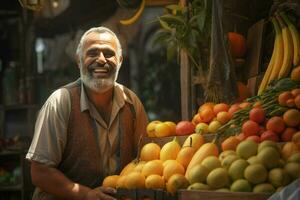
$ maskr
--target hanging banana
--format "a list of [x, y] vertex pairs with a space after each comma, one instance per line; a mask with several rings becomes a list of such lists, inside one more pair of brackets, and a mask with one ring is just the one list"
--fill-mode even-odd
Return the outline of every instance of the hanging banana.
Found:
[[[275, 40], [272, 54], [271, 59], [267, 67], [267, 69], [261, 82], [258, 91], [258, 95], [259, 95], [264, 91], [268, 84], [271, 73], [274, 67], [275, 59], [277, 58], [276, 55], [276, 54], [278, 50], [277, 48], [279, 40], [278, 42], [278, 38], [279, 39], [278, 31], [279, 30], [275, 31]], [[272, 18], [271, 21], [275, 30], [276, 30], [274, 22], [275, 21], [277, 20], [274, 18]]]
[[290, 31], [288, 27], [283, 21], [280, 15], [277, 15], [276, 17], [279, 23], [282, 30], [283, 42], [284, 46], [283, 50], [284, 50], [283, 58], [283, 62], [279, 73], [279, 78], [287, 77], [292, 67], [293, 61], [293, 44], [292, 37]]
[[293, 66], [297, 66], [299, 64], [300, 58], [300, 38], [298, 30], [296, 28], [291, 22], [288, 17], [289, 16], [286, 16], [284, 12], [281, 12], [280, 15], [284, 21], [287, 25], [292, 37], [293, 47]]
[[146, 0], [142, 0], [141, 4], [138, 10], [131, 18], [124, 20], [120, 20], [120, 23], [124, 25], [130, 25], [134, 23], [138, 20], [145, 8]]
[[284, 49], [284, 43], [282, 35], [282, 31], [278, 22], [275, 17], [274, 19], [273, 17], [272, 22], [273, 25], [275, 30], [276, 38], [278, 41], [275, 45], [276, 52], [275, 54], [274, 65], [269, 78], [268, 80], [268, 84], [269, 83], [273, 80], [277, 79], [279, 75], [280, 70], [283, 63]]

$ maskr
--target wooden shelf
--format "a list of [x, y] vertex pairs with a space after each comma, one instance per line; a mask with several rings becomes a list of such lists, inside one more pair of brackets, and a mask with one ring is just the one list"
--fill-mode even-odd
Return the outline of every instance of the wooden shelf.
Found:
[[1, 104], [0, 109], [7, 111], [14, 110], [31, 109], [35, 109], [39, 106], [36, 104], [17, 104], [13, 105], [2, 105]]
[[3, 191], [8, 191], [13, 192], [20, 191], [22, 190], [22, 186], [21, 184], [18, 184], [14, 185], [0, 185], [0, 191], [1, 191], [5, 192]]

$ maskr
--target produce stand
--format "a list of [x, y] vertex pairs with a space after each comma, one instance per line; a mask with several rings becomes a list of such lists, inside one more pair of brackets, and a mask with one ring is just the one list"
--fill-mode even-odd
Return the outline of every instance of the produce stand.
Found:
[[[211, 39], [210, 47], [203, 45], [206, 58], [205, 62], [209, 69], [202, 74], [201, 69], [196, 70], [192, 67], [199, 67], [192, 56], [187, 46], [177, 46], [180, 60], [181, 97], [181, 121], [177, 122], [167, 121], [169, 119], [155, 119], [147, 125], [147, 135], [139, 146], [138, 157], [122, 169], [121, 173], [112, 177], [109, 183], [114, 187], [118, 188], [118, 199], [189, 200], [197, 199], [232, 200], [238, 199], [253, 200], [267, 200], [271, 195], [284, 190], [287, 186], [300, 178], [300, 54], [290, 52], [291, 47], [300, 52], [299, 32], [295, 27], [299, 27], [299, 21], [288, 16], [287, 12], [275, 12], [251, 22], [247, 17], [233, 13], [227, 12], [224, 16], [220, 14], [223, 9], [233, 9], [235, 1], [228, 1], [225, 8], [219, 1], [213, 1], [212, 11], [212, 32], [210, 36], [216, 40]], [[185, 0], [179, 0], [179, 5], [165, 6], [170, 11], [159, 19], [163, 31], [167, 32], [166, 41], [175, 34], [180, 35], [176, 39], [183, 35], [194, 36], [188, 32], [179, 32], [183, 26], [179, 25], [183, 20], [189, 28], [194, 29], [189, 20], [199, 16], [192, 12], [185, 15], [187, 10], [193, 10], [193, 6], [199, 6]], [[229, 26], [233, 17], [238, 17], [232, 26], [241, 26], [240, 34], [223, 29], [222, 20]], [[239, 56], [234, 53], [232, 37], [241, 42], [244, 52]], [[196, 88], [200, 84], [208, 94], [199, 102], [199, 93]], [[248, 11], [250, 3], [241, 6], [240, 13]], [[240, 73], [238, 78], [234, 76], [235, 70]], [[240, 82], [244, 88], [246, 93], [240, 90]], [[237, 89], [237, 96], [230, 89]], [[277, 54], [284, 49], [285, 55]], [[287, 35], [289, 29], [294, 37]], [[190, 18], [189, 14], [194, 15]]]
[[195, 200], [204, 199], [223, 200], [242, 200], [240, 199], [247, 200], [265, 200], [269, 198], [270, 196], [269, 194], [265, 194], [259, 193], [260, 194], [255, 193], [239, 192], [216, 192], [206, 191], [180, 190], [178, 193], [178, 200]]

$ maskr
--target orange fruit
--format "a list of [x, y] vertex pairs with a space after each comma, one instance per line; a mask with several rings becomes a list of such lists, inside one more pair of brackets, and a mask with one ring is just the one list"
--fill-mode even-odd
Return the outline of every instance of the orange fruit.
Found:
[[175, 165], [178, 163], [176, 160], [170, 160], [172, 159], [168, 160], [167, 160], [163, 162], [163, 167], [164, 167], [169, 164], [172, 163]]
[[154, 175], [149, 175], [145, 180], [145, 187], [148, 189], [164, 189], [165, 187], [165, 181], [163, 177], [156, 174], [152, 174]]
[[231, 119], [234, 114], [236, 112], [241, 109], [242, 108], [240, 108], [238, 103], [231, 105], [228, 111], [229, 116], [230, 116]]
[[288, 99], [286, 103], [286, 106], [290, 108], [295, 107], [295, 103], [294, 98], [290, 98], [292, 99]]
[[282, 92], [278, 97], [278, 101], [279, 105], [285, 106], [287, 105], [287, 101], [290, 99], [294, 98], [293, 94], [289, 91], [284, 91], [286, 92]]
[[116, 184], [116, 188], [125, 188], [125, 181], [127, 177], [127, 175], [122, 175], [124, 176], [120, 176], [117, 181]]
[[149, 123], [148, 124], [146, 128], [147, 134], [149, 137], [155, 137], [155, 129], [156, 125], [162, 123], [161, 121], [157, 120], [153, 121], [152, 121]]
[[237, 102], [241, 102], [245, 100], [246, 99], [251, 96], [251, 94], [247, 86], [243, 83], [238, 81], [237, 83], [238, 95]]
[[112, 175], [105, 177], [105, 178], [102, 183], [102, 186], [105, 187], [109, 187], [116, 188], [117, 186], [117, 182], [119, 178], [119, 175]]
[[217, 116], [217, 121], [219, 121], [222, 125], [228, 122], [231, 118], [228, 112], [224, 111], [222, 111], [218, 113]]
[[176, 159], [178, 163], [179, 162], [186, 170], [186, 166], [187, 167], [195, 152], [195, 149], [193, 147], [189, 146], [186, 146], [182, 148], [181, 149], [178, 154]]
[[160, 123], [155, 126], [155, 131], [154, 133], [156, 137], [164, 137], [172, 135], [171, 134], [172, 129], [171, 131], [171, 129], [172, 127], [166, 123]]
[[298, 66], [294, 68], [291, 73], [291, 79], [294, 81], [300, 82], [300, 66]]
[[296, 144], [299, 148], [300, 150], [300, 131], [299, 131], [295, 133], [294, 134], [292, 138], [292, 142]]
[[292, 90], [291, 91], [292, 95], [295, 97], [300, 94], [300, 88], [296, 88]]
[[278, 116], [275, 116], [271, 118], [267, 121], [266, 127], [268, 131], [269, 130], [273, 131], [273, 132], [278, 134], [283, 132], [285, 128], [285, 124], [282, 118]]
[[300, 123], [300, 111], [296, 109], [290, 109], [286, 111], [283, 115], [283, 120], [287, 126], [293, 127], [297, 127]]
[[284, 144], [281, 150], [281, 154], [284, 159], [286, 160], [293, 154], [297, 152], [300, 152], [299, 145], [298, 147], [295, 143], [291, 142], [288, 142]]
[[141, 173], [137, 172], [131, 172], [130, 174], [126, 175], [126, 180], [125, 178], [124, 184], [125, 188], [130, 189], [146, 188], [145, 187], [145, 178]]
[[248, 102], [243, 102], [239, 104], [239, 106], [242, 110], [243, 109], [247, 107], [250, 106], [250, 103]]
[[295, 106], [299, 109], [300, 109], [300, 95], [297, 95], [294, 99]]
[[151, 142], [152, 143], [148, 143], [143, 146], [140, 153], [140, 159], [143, 161], [147, 161], [159, 159], [160, 155], [161, 148], [160, 147], [158, 144]]
[[175, 194], [177, 190], [182, 189], [186, 189], [189, 185], [189, 183], [185, 176], [181, 174], [176, 174], [172, 175], [166, 184], [167, 193], [168, 192], [172, 194]]
[[240, 140], [235, 136], [231, 136], [227, 138], [221, 143], [222, 151], [230, 150], [234, 150], [235, 151], [237, 146], [240, 142]]
[[133, 172], [141, 172], [143, 168], [146, 163], [146, 161], [139, 161], [135, 168], [134, 168]]
[[211, 121], [212, 121], [212, 120], [215, 116], [213, 109], [209, 108], [203, 108], [200, 112], [200, 116], [203, 122], [208, 123]]
[[215, 104], [216, 103], [211, 102], [207, 102], [203, 104], [199, 107], [198, 112], [199, 113], [204, 109], [208, 108], [213, 109], [213, 108]]
[[202, 122], [202, 120], [199, 113], [195, 114], [192, 120], [192, 123], [196, 125]]
[[161, 176], [163, 172], [163, 164], [161, 160], [151, 160], [153, 161], [149, 161], [146, 163], [145, 164], [142, 169], [141, 174], [145, 176], [145, 177], [149, 177], [147, 176], [154, 174], [159, 175]]
[[175, 162], [169, 162], [169, 163], [165, 165], [163, 172], [163, 176], [166, 181], [169, 180], [170, 177], [175, 174], [180, 174], [184, 175], [185, 171], [184, 167], [178, 162], [177, 161]]
[[213, 108], [213, 110], [216, 116], [219, 112], [225, 111], [226, 113], [229, 109], [229, 105], [225, 103], [218, 103], [220, 104], [216, 104]]
[[133, 171], [136, 166], [138, 165], [138, 161], [139, 160], [135, 159], [129, 163], [124, 167], [120, 173], [120, 176], [126, 175]]
[[176, 129], [176, 123], [175, 123], [171, 121], [165, 121], [164, 123], [168, 125], [170, 129], [170, 135], [175, 135]]

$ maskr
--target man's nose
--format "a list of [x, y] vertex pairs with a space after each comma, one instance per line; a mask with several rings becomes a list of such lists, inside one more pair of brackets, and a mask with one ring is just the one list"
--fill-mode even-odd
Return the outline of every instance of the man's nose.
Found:
[[104, 52], [100, 52], [97, 58], [97, 62], [101, 63], [102, 64], [106, 63], [106, 59], [103, 53]]

